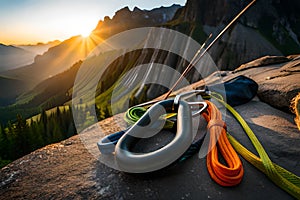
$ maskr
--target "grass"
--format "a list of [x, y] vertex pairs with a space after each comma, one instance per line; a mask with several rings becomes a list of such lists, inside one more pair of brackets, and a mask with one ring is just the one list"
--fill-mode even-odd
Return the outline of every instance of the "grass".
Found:
[[36, 95], [37, 97], [38, 93], [39, 92], [33, 91], [32, 92], [24, 94], [20, 96], [16, 99], [16, 103], [13, 105], [21, 105], [26, 104], [33, 100]]
[[[27, 123], [30, 125], [31, 122], [36, 122], [40, 119], [41, 115], [42, 114], [38, 114], [36, 115], [35, 115], [31, 117], [26, 119]], [[47, 116], [49, 116], [56, 113], [57, 109], [57, 107], [53, 107], [55, 108], [50, 109], [46, 111], [45, 111]], [[58, 107], [61, 113], [62, 112], [65, 110], [67, 110], [65, 111], [69, 110], [69, 106], [60, 106]]]

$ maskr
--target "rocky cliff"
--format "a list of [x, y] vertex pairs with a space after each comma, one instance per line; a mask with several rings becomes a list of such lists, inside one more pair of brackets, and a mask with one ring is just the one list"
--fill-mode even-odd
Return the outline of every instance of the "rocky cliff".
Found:
[[156, 8], [150, 11], [146, 10], [142, 10], [136, 7], [131, 12], [128, 7], [125, 7], [116, 12], [112, 19], [105, 17], [103, 21], [101, 19], [93, 32], [93, 33], [102, 37], [109, 36], [120, 32], [126, 30], [134, 28], [148, 26], [146, 27], [157, 26], [163, 24], [170, 20], [174, 17], [175, 13], [181, 6], [174, 4], [173, 6], [167, 7]]
[[[265, 55], [288, 55], [300, 52], [300, 45], [299, 41], [300, 37], [299, 15], [300, 3], [296, 0], [282, 1], [284, 0], [267, 0], [265, 1], [257, 1], [254, 6], [249, 9], [245, 14], [212, 49], [211, 54], [215, 61], [223, 69], [233, 69], [246, 62]], [[185, 6], [177, 12], [172, 22], [168, 23], [173, 27], [186, 33], [191, 35], [200, 42], [204, 41], [205, 37], [199, 37], [200, 32], [204, 32], [207, 36], [212, 32], [215, 36], [233, 17], [247, 5], [251, 1], [218, 0], [214, 1], [202, 0], [188, 0]], [[183, 24], [189, 28], [182, 28]]]

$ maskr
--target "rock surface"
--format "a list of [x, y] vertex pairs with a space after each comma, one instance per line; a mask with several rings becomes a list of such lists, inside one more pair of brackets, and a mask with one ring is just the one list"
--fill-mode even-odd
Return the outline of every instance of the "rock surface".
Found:
[[[255, 61], [252, 62], [253, 66], [258, 66], [254, 68], [250, 68], [243, 73], [244, 74], [252, 78], [259, 84], [258, 97], [263, 101], [275, 107], [288, 112], [290, 111], [290, 103], [293, 98], [300, 92], [300, 56], [296, 56], [293, 58], [290, 57], [290, 62], [284, 62], [278, 63], [279, 60], [285, 61], [282, 57], [278, 57], [278, 59], [273, 59], [273, 64], [265, 65], [268, 61], [265, 62], [259, 59], [255, 63]], [[240, 74], [243, 72], [239, 72], [241, 68], [236, 69], [236, 74]]]
[[[259, 86], [257, 95], [260, 99], [262, 101], [274, 107], [286, 112], [290, 112], [290, 105], [291, 101], [300, 91], [300, 55], [292, 55], [287, 57], [281, 56], [266, 56], [241, 65], [240, 67], [233, 71], [224, 71], [218, 72], [207, 78], [205, 82], [207, 85], [215, 83], [221, 76], [223, 81], [231, 79], [239, 75], [244, 75], [252, 79], [257, 82]], [[191, 88], [196, 89], [204, 85], [204, 81], [200, 81], [193, 84]]]
[[[276, 186], [259, 171], [242, 158], [245, 174], [241, 184], [235, 187], [227, 188], [217, 185], [208, 175], [205, 158], [200, 158], [196, 155], [185, 161], [153, 173], [141, 174], [130, 174], [111, 169], [98, 160], [96, 154], [100, 155], [96, 145], [99, 139], [99, 126], [105, 135], [120, 130], [120, 118], [114, 117], [102, 121], [92, 126], [82, 133], [59, 143], [50, 145], [31, 153], [1, 169], [0, 174], [0, 199], [136, 199], [293, 199], [291, 196]], [[244, 117], [265, 148], [272, 161], [284, 167], [297, 175], [300, 175], [300, 134], [294, 122], [292, 114], [281, 111], [263, 102], [257, 97], [248, 103], [235, 108]], [[290, 62], [260, 66], [243, 70], [235, 73], [229, 72], [223, 72], [225, 80], [241, 74], [249, 76], [258, 82], [259, 86], [258, 96], [262, 99], [271, 104], [271, 99], [283, 98], [286, 90], [287, 94], [292, 89], [287, 85], [294, 85], [294, 89], [300, 88], [296, 80], [299, 79], [297, 64], [299, 60], [295, 56]], [[227, 113], [226, 120], [228, 131], [250, 150], [256, 153], [248, 138], [235, 120]], [[264, 91], [278, 91], [278, 96], [263, 96]], [[278, 73], [286, 73], [281, 70], [295, 71], [291, 75], [277, 77]], [[201, 131], [204, 131], [205, 124], [203, 124]], [[265, 78], [277, 76], [271, 79]]]

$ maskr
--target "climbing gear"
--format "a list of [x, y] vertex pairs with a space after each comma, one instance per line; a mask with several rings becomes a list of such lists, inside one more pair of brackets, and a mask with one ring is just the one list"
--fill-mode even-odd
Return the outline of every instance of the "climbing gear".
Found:
[[[213, 103], [207, 101], [208, 109], [202, 114], [208, 123], [207, 128], [208, 129], [210, 138], [209, 147], [210, 150], [207, 155], [207, 168], [210, 175], [213, 180], [219, 184], [223, 186], [234, 186], [240, 183], [243, 177], [244, 172], [242, 164], [240, 159], [234, 149], [231, 145], [226, 136], [226, 125], [222, 118], [221, 112], [218, 109]], [[227, 165], [222, 164], [219, 160], [218, 155], [218, 150], [223, 157]]]
[[[233, 186], [239, 184], [242, 179], [244, 171], [241, 161], [233, 148], [229, 142], [226, 136], [226, 125], [222, 118], [221, 112], [217, 108], [212, 102], [206, 101], [208, 108], [202, 114], [208, 123], [207, 128], [209, 131], [210, 140], [209, 147], [209, 151], [207, 157], [207, 167], [210, 175], [214, 181], [223, 186]], [[202, 96], [206, 96], [210, 94], [204, 90], [194, 90], [182, 94], [175, 97], [174, 102], [175, 103], [179, 102], [181, 97], [190, 95], [191, 94], [201, 94]], [[221, 154], [225, 160], [228, 166], [225, 165], [220, 162], [218, 156], [218, 148], [219, 148]], [[218, 143], [218, 147], [216, 145]]]
[[[209, 94], [204, 90], [196, 90], [177, 95], [173, 100], [166, 100], [158, 102], [151, 107], [143, 114], [145, 108], [135, 107], [128, 110], [125, 115], [126, 121], [131, 124], [136, 121], [134, 125], [126, 131], [116, 133], [101, 140], [98, 145], [101, 152], [108, 153], [112, 152], [112, 146], [116, 144], [115, 151], [116, 160], [121, 170], [142, 173], [157, 170], [167, 166], [177, 160], [182, 161], [189, 157], [199, 149], [203, 141], [204, 137], [193, 142], [191, 118], [192, 116], [190, 106], [195, 104], [203, 106], [201, 110], [192, 114], [195, 116], [202, 114], [208, 123], [208, 129], [210, 133], [210, 147], [211, 151], [208, 153], [207, 162], [208, 171], [213, 179], [222, 186], [233, 186], [238, 184], [242, 180], [243, 174], [243, 168], [240, 160], [226, 136], [225, 124], [222, 120], [221, 112], [209, 101], [191, 102], [187, 102], [181, 99], [195, 95], [200, 94], [204, 96]], [[150, 153], [134, 153], [130, 151], [130, 147], [137, 143], [138, 139], [145, 136], [145, 125], [152, 133], [154, 125], [163, 114], [163, 110], [170, 112], [178, 112], [177, 117], [177, 133], [173, 140], [167, 145], [162, 148]], [[218, 155], [218, 148], [225, 160], [228, 166], [219, 162]], [[107, 148], [101, 149], [104, 143]], [[206, 112], [202, 111], [207, 108]], [[164, 109], [160, 109], [162, 105]], [[110, 142], [108, 140], [115, 140]]]
[[[242, 126], [258, 153], [259, 157], [248, 150], [226, 131], [226, 126], [222, 119], [220, 111], [210, 101], [205, 101], [208, 107], [202, 114], [208, 123], [207, 125], [210, 135], [210, 151], [207, 156], [207, 165], [208, 171], [213, 180], [224, 186], [232, 186], [238, 184], [242, 179], [243, 173], [244, 171], [239, 158], [233, 148], [245, 159], [269, 177], [274, 183], [293, 196], [298, 199], [300, 199], [300, 178], [294, 174], [274, 163], [270, 159], [253, 132], [247, 124], [237, 112], [229, 105], [223, 101], [223, 96], [215, 92], [208, 93], [208, 91], [202, 92], [191, 91], [177, 96], [172, 100], [165, 100], [168, 101], [173, 101], [174, 106], [176, 102], [183, 102], [182, 97], [188, 96], [191, 94], [200, 94], [205, 99], [214, 98], [228, 109]], [[237, 95], [242, 89], [250, 87], [250, 92], [248, 96], [244, 101], [246, 102], [253, 98], [257, 89], [256, 84], [251, 83], [251, 79], [247, 80], [243, 77], [238, 77], [236, 78], [224, 83], [225, 88], [233, 90], [234, 87], [229, 86], [238, 80], [242, 84], [237, 91], [226, 94], [227, 98], [230, 98]], [[177, 159], [180, 162], [184, 160], [198, 152], [203, 141], [204, 136], [196, 141], [194, 141], [186, 151]], [[137, 115], [131, 116], [134, 112], [129, 113], [126, 118], [132, 118], [127, 122], [139, 120], [144, 113], [145, 109], [137, 107], [134, 108], [140, 110]], [[112, 134], [115, 136], [107, 136], [107, 139], [111, 140], [113, 144], [117, 144], [117, 140], [122, 137], [125, 137], [125, 131]], [[219, 162], [218, 153], [218, 149], [227, 164], [227, 166]], [[158, 168], [169, 165], [165, 162], [164, 165], [157, 166], [152, 166], [152, 170]], [[134, 140], [138, 139], [131, 136], [126, 140]], [[127, 149], [128, 147], [127, 142], [123, 142]], [[173, 163], [169, 160], [168, 164]], [[187, 130], [190, 134], [190, 129]], [[110, 153], [113, 151], [110, 148]], [[176, 160], [174, 157], [173, 162]]]
[[[239, 158], [231, 146], [226, 137], [226, 132], [223, 126], [226, 124], [222, 121], [222, 115], [210, 101], [191, 102], [187, 102], [181, 99], [197, 94], [208, 95], [204, 90], [196, 90], [177, 95], [174, 99], [161, 101], [153, 105], [145, 112], [145, 108], [137, 107], [128, 110], [125, 115], [125, 120], [131, 124], [136, 121], [134, 125], [126, 131], [122, 131], [106, 137], [98, 142], [99, 150], [103, 153], [111, 153], [115, 144], [115, 152], [116, 160], [120, 168], [125, 171], [133, 171], [139, 173], [153, 171], [165, 167], [178, 159], [182, 161], [191, 156], [191, 152], [199, 149], [199, 145], [201, 145], [204, 137], [193, 143], [192, 126], [191, 122], [192, 114], [190, 106], [195, 104], [202, 105], [202, 109], [192, 115], [196, 116], [202, 113], [207, 121], [208, 121], [208, 128], [210, 132], [210, 145], [212, 150], [208, 155], [207, 164], [210, 175], [218, 184], [225, 186], [232, 186], [237, 184], [241, 181], [243, 174], [243, 170], [241, 162]], [[163, 115], [165, 110], [169, 112], [178, 112], [177, 117], [177, 130], [176, 135], [170, 143], [162, 148], [152, 152], [143, 154], [139, 153], [134, 153], [129, 150], [131, 146], [138, 141], [138, 138], [145, 137], [145, 126], [147, 126], [148, 131], [153, 132], [153, 127], [158, 127], [161, 129], [164, 122], [160, 122], [159, 118]], [[215, 145], [219, 136], [220, 142], [218, 142], [218, 146], [224, 158], [228, 165], [228, 167], [220, 163], [218, 159], [218, 149]], [[160, 125], [153, 125], [159, 121]], [[208, 112], [203, 113], [206, 108]], [[190, 145], [193, 148], [189, 149]]]
[[245, 76], [241, 75], [238, 76], [233, 78], [221, 84], [215, 84], [210, 86], [211, 93], [212, 92], [214, 92], [220, 95], [222, 95], [222, 98], [225, 99], [228, 104], [232, 106], [236, 106], [244, 104], [248, 102], [252, 99], [254, 98], [257, 93], [258, 89], [258, 84], [253, 80]]
[[[115, 150], [115, 146], [120, 138], [131, 128], [126, 129], [107, 136], [101, 139], [97, 144], [99, 151], [103, 154], [112, 154]], [[135, 124], [145, 113], [148, 110], [144, 107], [148, 107], [156, 103], [161, 102], [156, 100], [134, 106], [128, 109], [124, 116], [124, 120], [131, 126]], [[198, 111], [191, 114], [193, 118], [199, 115], [207, 108], [207, 104], [203, 101], [189, 101], [188, 103], [192, 111], [195, 105], [201, 105], [201, 107], [196, 107]], [[176, 100], [173, 100], [175, 105], [179, 105], [179, 100], [184, 99], [189, 99], [192, 95], [203, 94], [207, 92], [204, 90], [195, 90], [190, 92], [181, 94], [176, 96]], [[190, 148], [184, 155], [181, 160], [187, 159], [186, 158], [191, 156], [191, 152], [193, 152], [202, 144], [202, 140], [197, 140], [191, 144]], [[168, 119], [177, 115], [177, 113], [170, 113], [165, 116], [166, 121], [164, 127], [166, 129], [172, 129], [174, 126], [174, 121], [168, 120]], [[154, 127], [148, 126], [147, 128], [154, 131]], [[159, 123], [165, 123], [160, 121]]]
[[110, 154], [115, 151], [115, 146], [120, 138], [125, 134], [128, 129], [126, 129], [107, 136], [101, 139], [97, 144], [99, 151], [103, 154]]
[[[226, 136], [226, 131], [223, 126], [226, 124], [222, 121], [222, 117], [220, 112], [209, 100], [204, 102], [209, 105], [206, 112], [202, 112], [202, 114], [208, 122], [208, 128], [210, 132], [210, 144], [211, 150], [208, 154], [207, 160], [207, 164], [208, 170], [212, 178], [218, 183], [223, 186], [233, 186], [238, 184], [242, 180], [243, 174], [243, 169], [242, 164], [239, 158], [231, 145], [228, 140]], [[182, 155], [178, 161], [182, 161], [189, 157], [199, 150], [204, 138], [203, 137], [196, 141], [192, 144], [189, 140], [190, 148], [184, 152], [185, 151], [180, 151], [180, 155], [178, 154], [171, 160], [174, 161], [181, 155]], [[181, 102], [181, 98], [191, 95], [196, 94], [208, 95], [202, 90], [197, 90], [177, 95], [174, 100], [174, 105]], [[218, 157], [218, 148], [225, 160], [228, 165], [228, 167], [220, 163]], [[162, 163], [162, 159], [156, 163], [152, 160], [151, 161], [152, 164], [160, 165], [159, 166], [160, 169], [164, 166], [168, 166], [164, 163]], [[130, 160], [130, 163], [132, 160], [139, 161], [136, 159], [129, 160], [131, 159], [126, 158], [126, 161]], [[136, 116], [128, 118], [134, 119], [138, 118]], [[126, 165], [132, 170], [132, 166]], [[199, 112], [193, 114], [195, 115], [195, 117]], [[130, 114], [126, 114], [125, 116], [130, 116]], [[134, 166], [137, 166], [137, 163], [134, 163]], [[131, 114], [134, 112], [126, 112]], [[218, 143], [218, 147], [214, 144]], [[139, 132], [143, 132], [140, 129]], [[172, 162], [168, 162], [169, 165]], [[189, 131], [190, 129], [186, 130]]]
[[213, 94], [212, 97], [225, 106], [237, 120], [240, 124], [248, 136], [259, 155], [258, 157], [243, 146], [232, 136], [227, 132], [227, 136], [230, 142], [234, 147], [239, 154], [245, 159], [258, 169], [268, 176], [268, 178], [272, 180], [275, 184], [293, 196], [298, 199], [300, 199], [300, 178], [294, 174], [276, 164], [272, 162], [261, 144], [253, 132], [245, 121], [230, 105], [226, 103], [217, 95]]
[[[181, 100], [182, 96], [187, 96], [184, 94], [172, 99], [158, 102], [152, 106], [141, 116], [141, 114], [145, 111], [143, 108], [135, 107], [129, 110], [125, 115], [127, 119], [126, 121], [130, 124], [140, 118], [134, 125], [125, 131], [121, 131], [105, 137], [98, 142], [98, 147], [101, 153], [106, 154], [111, 153], [115, 150], [115, 157], [117, 163], [121, 170], [139, 173], [147, 172], [157, 170], [167, 166], [179, 158], [180, 158], [191, 145], [194, 137], [192, 131], [192, 116], [197, 116], [207, 108], [207, 104], [204, 102], [188, 102]], [[140, 139], [150, 137], [153, 132], [155, 133], [163, 128], [164, 120], [159, 119], [164, 115], [166, 111], [169, 113], [177, 113], [177, 123], [176, 125], [177, 131], [175, 136], [171, 142], [162, 148], [150, 153], [135, 153], [130, 151], [131, 147]], [[193, 105], [201, 105], [201, 108], [196, 112], [192, 114]], [[205, 92], [201, 90], [196, 92]]]
[[[184, 101], [180, 101], [178, 105], [174, 105], [174, 100], [164, 100], [153, 105], [119, 140], [116, 146], [115, 151], [115, 155], [116, 161], [120, 169], [126, 171], [140, 173], [148, 172], [157, 170], [167, 166], [176, 160], [188, 149], [191, 144], [193, 140], [192, 127], [191, 121], [192, 117], [190, 107], [188, 103]], [[177, 117], [177, 131], [175, 136], [171, 142], [165, 146], [159, 149], [152, 152], [146, 153], [137, 153], [130, 151], [131, 148], [140, 138], [145, 137], [145, 126], [150, 127], [154, 124], [159, 117], [163, 115], [165, 111], [170, 112], [178, 112]], [[149, 132], [152, 132], [151, 127]]]
[[294, 114], [295, 112], [295, 116], [296, 115], [294, 120], [299, 130], [300, 130], [300, 93], [297, 93], [299, 94], [295, 96], [292, 100], [291, 105], [291, 109]]

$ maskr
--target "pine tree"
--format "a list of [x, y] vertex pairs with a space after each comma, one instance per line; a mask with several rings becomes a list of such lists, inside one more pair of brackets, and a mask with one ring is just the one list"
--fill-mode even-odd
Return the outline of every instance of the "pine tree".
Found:
[[7, 135], [4, 128], [3, 127], [1, 123], [0, 126], [0, 158], [4, 159], [8, 159], [9, 157], [9, 153], [8, 155], [9, 149], [9, 143]]
[[17, 114], [17, 121], [15, 127], [14, 126], [15, 132], [15, 143], [14, 141], [15, 149], [15, 154], [17, 157], [17, 158], [22, 156], [30, 152], [31, 148], [30, 149], [29, 134], [29, 130], [28, 125], [25, 119], [24, 120], [20, 114]]
[[67, 133], [67, 138], [68, 138], [76, 134], [77, 134], [75, 125], [72, 119], [69, 124], [68, 130]]
[[42, 135], [43, 133], [43, 128], [40, 128], [39, 123], [37, 122], [31, 121], [29, 128], [30, 136], [30, 143], [31, 149], [32, 151], [37, 149], [43, 146], [44, 146], [45, 143], [44, 143]]
[[5, 131], [5, 128], [3, 133], [7, 134], [6, 135], [7, 141], [7, 152], [6, 150], [7, 157], [11, 159], [12, 161], [16, 156], [14, 150], [14, 145], [13, 145], [15, 141], [14, 140], [15, 131], [14, 128], [13, 123], [12, 125], [11, 121], [8, 121], [7, 126], [7, 131]]
[[101, 111], [99, 107], [97, 106], [95, 106], [95, 110], [97, 119], [99, 122], [101, 119]]
[[61, 129], [59, 125], [59, 124], [54, 122], [53, 127], [53, 135], [52, 142], [58, 142], [64, 139], [63, 136]]
[[46, 130], [45, 135], [46, 133], [46, 138], [47, 144], [53, 143], [53, 134], [54, 124], [55, 124], [54, 120], [50, 115], [47, 119], [46, 126]]
[[43, 109], [41, 113], [39, 123], [40, 121], [43, 126], [44, 132], [45, 134], [46, 132], [46, 127], [48, 119], [47, 115], [45, 110]]

